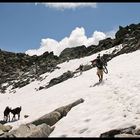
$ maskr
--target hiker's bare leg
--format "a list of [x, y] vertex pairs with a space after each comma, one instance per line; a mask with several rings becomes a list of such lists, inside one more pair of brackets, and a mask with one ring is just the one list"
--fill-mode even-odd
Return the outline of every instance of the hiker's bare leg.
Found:
[[100, 74], [97, 74], [99, 79], [100, 82]]
[[103, 79], [103, 75], [101, 75], [100, 81], [104, 80]]
[[100, 81], [104, 80], [103, 79], [103, 70], [101, 70], [100, 77], [101, 75]]

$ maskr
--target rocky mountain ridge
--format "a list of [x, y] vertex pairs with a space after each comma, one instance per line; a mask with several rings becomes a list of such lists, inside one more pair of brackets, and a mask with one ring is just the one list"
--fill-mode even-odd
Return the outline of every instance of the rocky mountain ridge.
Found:
[[[35, 56], [30, 56], [23, 53], [16, 53], [0, 50], [0, 93], [4, 93], [7, 88], [11, 86], [12, 88], [13, 89], [22, 87], [39, 78], [40, 75], [47, 72], [52, 72], [56, 69], [60, 69], [57, 65], [63, 62], [68, 61], [71, 59], [81, 58], [87, 56], [91, 55], [98, 52], [111, 48], [118, 45], [122, 44], [122, 46], [121, 50], [114, 49], [114, 51], [110, 54], [104, 54], [103, 56], [106, 61], [108, 61], [117, 56], [125, 53], [129, 53], [137, 50], [140, 49], [140, 23], [138, 24], [132, 24], [128, 26], [124, 27], [120, 26], [118, 31], [117, 31], [115, 35], [115, 39], [107, 38], [103, 40], [99, 41], [99, 45], [92, 45], [87, 47], [83, 45], [71, 48], [67, 48], [62, 51], [59, 57], [54, 55], [53, 52], [45, 52], [43, 55], [39, 56], [33, 55]], [[3, 83], [8, 83], [6, 84]]]

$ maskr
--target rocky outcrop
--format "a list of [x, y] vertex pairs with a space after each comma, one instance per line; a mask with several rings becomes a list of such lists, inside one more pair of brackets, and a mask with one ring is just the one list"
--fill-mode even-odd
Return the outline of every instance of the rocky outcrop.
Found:
[[[39, 76], [40, 75], [46, 72], [51, 72], [60, 67], [57, 67], [57, 63], [58, 57], [54, 55], [53, 56], [53, 52], [47, 53], [49, 52], [44, 53], [43, 55], [39, 56], [33, 55], [35, 56], [29, 56], [23, 53], [16, 53], [8, 52], [0, 50], [0, 91], [1, 93], [5, 93], [5, 89], [6, 91], [7, 87], [12, 86], [12, 89], [19, 88], [20, 88], [28, 84], [38, 78]], [[7, 85], [3, 85], [3, 83], [7, 83]]]
[[73, 77], [75, 75], [70, 71], [68, 71], [64, 73], [60, 76], [56, 78], [54, 78], [51, 80], [50, 81], [48, 85], [45, 87], [48, 88], [52, 86], [67, 80], [68, 79]]
[[[67, 80], [73, 77], [74, 77], [75, 74], [80, 72], [77, 70], [74, 71], [68, 71], [64, 73], [60, 76], [52, 79], [49, 81], [48, 85], [42, 86], [41, 86], [36, 90], [40, 90], [52, 87], [53, 86]], [[86, 71], [91, 69], [92, 68], [96, 66], [93, 66], [89, 64], [90, 65], [83, 65], [83, 70], [81, 71]], [[107, 57], [108, 58], [103, 58], [105, 59], [109, 58]]]
[[115, 39], [107, 38], [98, 42], [100, 43], [98, 45], [94, 45], [88, 46], [87, 47], [83, 45], [81, 46], [71, 48], [67, 48], [62, 51], [59, 57], [62, 62], [66, 61], [68, 59], [74, 59], [83, 57], [88, 56], [90, 55], [101, 51], [104, 50], [114, 47], [114, 46], [120, 44], [118, 43], [117, 43]]
[[6, 126], [0, 123], [0, 136], [1, 136], [8, 132], [12, 129], [12, 126], [8, 125], [6, 125]]
[[62, 51], [59, 57], [62, 63], [63, 62], [67, 60], [67, 59], [71, 59], [80, 58], [86, 56], [87, 52], [86, 46], [83, 45], [81, 46], [71, 48], [67, 48]]
[[18, 129], [13, 130], [7, 133], [3, 133], [5, 134], [0, 137], [11, 138], [15, 138], [22, 137], [26, 138], [29, 137], [27, 138], [33, 137], [31, 138], [36, 137], [48, 137], [50, 134], [54, 129], [54, 127], [50, 127], [50, 126], [44, 123], [42, 124], [37, 126], [32, 124], [23, 124], [18, 127]]
[[2, 123], [2, 125], [8, 122], [4, 120], [0, 120], [0, 126]]
[[95, 46], [93, 45], [90, 46], [86, 48], [88, 49], [86, 50], [89, 50], [90, 47], [92, 47], [92, 49], [90, 49], [90, 51], [88, 51], [89, 52], [85, 55], [87, 56], [101, 51], [104, 50], [114, 47], [116, 45], [118, 45], [118, 43], [116, 43], [115, 39], [107, 38], [103, 40], [100, 40], [98, 45]]
[[64, 73], [60, 76], [52, 79], [51, 79], [48, 85], [44, 86], [40, 86], [38, 90], [41, 90], [45, 88], [49, 88], [64, 81], [68, 80], [68, 79], [73, 77], [74, 75], [74, 73], [70, 71], [68, 71]]
[[121, 54], [126, 53], [132, 52], [137, 50], [140, 49], [140, 23], [138, 24], [132, 24], [128, 26], [124, 27], [121, 27], [120, 25], [118, 32], [117, 30], [115, 37], [116, 35], [116, 40], [119, 40], [117, 41], [121, 43], [119, 44], [123, 44], [123, 48], [114, 56], [117, 56]]
[[120, 137], [140, 137], [140, 129], [135, 127], [137, 126], [136, 125], [132, 125], [132, 126], [126, 128], [116, 129], [111, 130], [101, 134], [100, 137], [101, 138], [112, 138], [117, 137], [115, 138]]
[[82, 98], [72, 103], [65, 106], [61, 107], [57, 109], [56, 109], [48, 114], [47, 114], [36, 120], [30, 123], [37, 125], [39, 125], [43, 123], [47, 123], [46, 124], [51, 126], [58, 122], [58, 121], [67, 115], [67, 114], [71, 109], [79, 104], [84, 102], [84, 100]]

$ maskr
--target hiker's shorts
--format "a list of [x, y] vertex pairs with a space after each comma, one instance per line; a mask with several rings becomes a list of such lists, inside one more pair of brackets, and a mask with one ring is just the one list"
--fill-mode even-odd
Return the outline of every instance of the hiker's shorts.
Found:
[[103, 75], [103, 69], [101, 69], [97, 68], [97, 75]]

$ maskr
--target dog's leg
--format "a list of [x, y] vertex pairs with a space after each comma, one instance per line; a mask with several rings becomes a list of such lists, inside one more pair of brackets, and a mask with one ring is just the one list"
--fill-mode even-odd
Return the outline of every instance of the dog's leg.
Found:
[[8, 116], [8, 117], [10, 123], [10, 113]]
[[5, 120], [5, 115], [3, 118], [4, 122]]
[[13, 121], [15, 117], [15, 115], [13, 115], [12, 120]]
[[18, 121], [20, 118], [20, 114], [18, 114]]
[[7, 115], [5, 120], [6, 120], [7, 123], [8, 117]]

